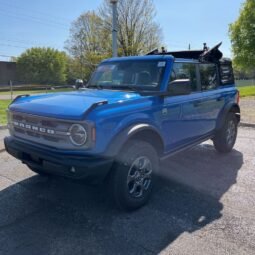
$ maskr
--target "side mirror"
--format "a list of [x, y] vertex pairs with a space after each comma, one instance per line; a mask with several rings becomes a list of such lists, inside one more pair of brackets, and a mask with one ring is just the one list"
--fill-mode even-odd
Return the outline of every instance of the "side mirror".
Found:
[[169, 95], [177, 96], [178, 95], [187, 95], [191, 93], [191, 83], [189, 79], [178, 79], [169, 83], [168, 87], [168, 91]]

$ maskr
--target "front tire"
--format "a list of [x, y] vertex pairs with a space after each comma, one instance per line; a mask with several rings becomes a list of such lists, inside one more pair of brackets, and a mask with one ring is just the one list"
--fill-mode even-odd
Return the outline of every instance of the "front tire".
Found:
[[235, 114], [231, 112], [227, 115], [225, 122], [223, 126], [217, 133], [214, 139], [213, 140], [214, 146], [217, 151], [221, 153], [226, 153], [230, 152], [233, 148], [236, 140], [237, 134], [237, 130], [238, 122]]
[[114, 200], [120, 209], [125, 210], [133, 210], [137, 209], [147, 203], [151, 194], [154, 181], [155, 174], [158, 170], [159, 164], [159, 159], [157, 153], [151, 144], [143, 141], [133, 140], [128, 142], [117, 158], [113, 170], [110, 184]]
[[36, 173], [41, 176], [47, 176], [51, 175], [47, 173], [39, 170], [38, 169], [27, 164], [27, 167], [32, 171], [35, 173]]

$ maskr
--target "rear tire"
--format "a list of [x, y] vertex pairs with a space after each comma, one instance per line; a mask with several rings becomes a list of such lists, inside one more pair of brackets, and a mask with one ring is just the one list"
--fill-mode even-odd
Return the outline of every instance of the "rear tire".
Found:
[[146, 204], [149, 199], [151, 194], [154, 181], [155, 174], [158, 170], [159, 164], [159, 159], [157, 153], [151, 144], [143, 141], [133, 140], [128, 142], [119, 155], [115, 162], [109, 183], [114, 200], [120, 209], [125, 210], [134, 210], [139, 208]]
[[236, 140], [237, 134], [237, 130], [238, 122], [235, 114], [231, 112], [229, 112], [225, 120], [225, 122], [221, 129], [219, 130], [213, 140], [214, 146], [217, 151], [221, 153], [229, 153], [233, 148]]

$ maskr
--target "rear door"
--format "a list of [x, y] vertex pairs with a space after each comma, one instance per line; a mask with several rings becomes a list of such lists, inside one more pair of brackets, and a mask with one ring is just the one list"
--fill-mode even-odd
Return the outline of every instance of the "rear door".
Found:
[[203, 128], [205, 134], [213, 132], [215, 128], [218, 115], [220, 111], [223, 107], [225, 102], [224, 103], [225, 98], [221, 91], [219, 87], [220, 80], [219, 79], [218, 70], [216, 65], [212, 63], [200, 63], [199, 66], [199, 76], [203, 98], [201, 102], [201, 107], [203, 118], [202, 124]]
[[217, 119], [219, 114], [225, 103], [225, 98], [219, 85], [220, 83], [217, 67], [214, 63], [199, 63], [179, 62], [175, 62], [173, 68], [170, 80], [170, 82], [176, 79], [190, 79], [191, 83], [191, 89], [192, 91], [190, 95], [174, 96], [165, 97], [162, 113], [163, 117], [163, 132], [165, 132], [164, 136], [166, 140], [168, 150], [173, 150], [179, 147], [194, 143], [194, 142], [212, 135], [215, 129]]

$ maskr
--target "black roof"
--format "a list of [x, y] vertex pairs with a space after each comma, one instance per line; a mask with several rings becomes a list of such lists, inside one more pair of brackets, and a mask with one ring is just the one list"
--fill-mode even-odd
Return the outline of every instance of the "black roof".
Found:
[[158, 49], [153, 50], [153, 51], [148, 53], [147, 55], [171, 55], [176, 58], [195, 59], [196, 59], [202, 62], [218, 62], [223, 56], [222, 52], [219, 49], [222, 43], [217, 44], [217, 45], [210, 49], [209, 50], [205, 43], [203, 50], [192, 50], [176, 51], [172, 51], [168, 52], [163, 49], [165, 48], [162, 48], [162, 52], [159, 52]]

